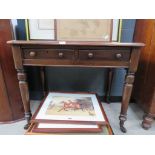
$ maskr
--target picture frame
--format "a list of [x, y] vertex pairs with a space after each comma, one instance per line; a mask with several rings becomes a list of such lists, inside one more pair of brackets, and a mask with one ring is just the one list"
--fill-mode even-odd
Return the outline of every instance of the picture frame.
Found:
[[25, 21], [26, 25], [25, 26], [26, 30], [27, 40], [54, 40], [52, 41], [56, 40], [56, 24], [55, 19], [26, 19]]
[[52, 124], [44, 123], [36, 123], [33, 128], [32, 131], [32, 132], [37, 133], [97, 133], [102, 132], [102, 126], [98, 125], [93, 125], [77, 124], [60, 124], [56, 123]]
[[35, 123], [31, 123], [28, 129], [25, 133], [25, 135], [57, 135], [57, 134], [61, 135], [65, 135], [68, 134], [66, 135], [72, 134], [77, 135], [81, 134], [80, 135], [82, 134], [87, 135], [85, 134], [91, 135], [89, 134], [94, 134], [99, 135], [97, 134], [102, 135], [114, 135], [114, 133], [110, 125], [103, 126], [102, 128], [102, 132], [95, 132], [97, 133], [89, 132], [90, 133], [86, 132], [82, 133], [84, 132], [76, 132], [78, 133], [74, 132], [75, 133], [65, 132], [67, 133], [63, 132], [64, 131], [57, 133], [59, 132], [54, 132], [40, 131], [41, 132], [37, 131], [37, 132], [33, 130], [35, 129], [37, 124]]
[[[106, 20], [104, 21], [109, 20], [111, 21], [109, 25], [110, 31], [110, 36], [109, 40], [104, 40], [100, 38], [99, 39], [95, 38], [88, 38], [90, 37], [83, 39], [85, 38], [77, 39], [73, 38], [73, 40], [71, 36], [69, 36], [69, 35], [62, 39], [60, 38], [59, 37], [57, 30], [60, 26], [59, 21], [60, 20], [62, 19], [25, 19], [25, 26], [26, 36], [27, 40], [42, 40], [65, 41], [71, 41], [69, 40], [78, 41], [114, 41], [114, 42], [118, 41], [119, 30], [120, 24], [119, 19], [89, 19], [90, 20], [100, 20], [98, 21]], [[83, 20], [81, 19], [73, 19], [76, 20]], [[65, 20], [70, 21], [69, 19], [65, 19]], [[88, 30], [90, 28], [87, 28], [87, 32]], [[103, 25], [107, 25], [106, 23]], [[88, 19], [84, 19], [87, 20], [89, 20]], [[74, 38], [76, 36], [75, 34]], [[57, 37], [58, 34], [58, 39]], [[103, 30], [104, 32], [104, 29]]]
[[[31, 122], [44, 123], [62, 123], [67, 124], [65, 123], [76, 124], [91, 124], [106, 125], [107, 123], [105, 118], [105, 114], [102, 106], [97, 97], [95, 93], [75, 93], [53, 92], [49, 92], [36, 111], [31, 120]], [[76, 102], [76, 107], [73, 107], [72, 104], [68, 104], [73, 102], [73, 106]], [[66, 109], [63, 109], [65, 105]], [[81, 101], [77, 103], [76, 101]]]
[[57, 33], [56, 31], [57, 40], [60, 41], [98, 41], [103, 41], [108, 42], [112, 41], [113, 22], [113, 20], [111, 19], [57, 19], [56, 22], [56, 27]]

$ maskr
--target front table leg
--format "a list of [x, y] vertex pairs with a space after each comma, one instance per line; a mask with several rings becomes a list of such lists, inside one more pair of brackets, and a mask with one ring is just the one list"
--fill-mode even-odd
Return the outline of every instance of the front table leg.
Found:
[[18, 77], [20, 90], [23, 104], [25, 113], [25, 118], [27, 121], [27, 123], [24, 127], [24, 129], [28, 129], [30, 120], [31, 118], [30, 102], [29, 99], [28, 84], [26, 80], [26, 72], [25, 74], [24, 69], [20, 69], [22, 70], [16, 70], [18, 71], [17, 75]]
[[126, 114], [127, 116], [127, 112], [129, 101], [130, 99], [133, 86], [134, 78], [134, 74], [132, 73], [127, 73], [125, 80], [124, 88], [123, 92], [122, 101], [121, 112], [119, 117], [120, 123], [120, 128], [122, 132], [126, 133], [127, 131], [125, 127], [124, 128], [124, 123], [127, 119]]

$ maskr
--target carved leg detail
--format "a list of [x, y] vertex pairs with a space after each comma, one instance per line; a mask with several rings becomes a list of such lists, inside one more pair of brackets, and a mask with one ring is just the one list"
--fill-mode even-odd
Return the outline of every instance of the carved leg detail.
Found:
[[31, 112], [25, 112], [25, 118], [27, 122], [27, 123], [24, 127], [24, 129], [28, 129], [28, 128], [30, 125], [30, 123], [29, 123], [32, 115]]
[[127, 119], [127, 111], [130, 98], [132, 90], [134, 79], [134, 74], [130, 73], [128, 73], [125, 79], [125, 81], [122, 100], [121, 112], [119, 117], [120, 123], [120, 127], [121, 131], [125, 133], [126, 131], [127, 133], [127, 131], [124, 126], [124, 123]]
[[108, 69], [108, 78], [107, 82], [106, 95], [106, 101], [109, 105], [110, 104], [110, 100], [111, 90], [113, 78], [114, 73], [114, 69], [110, 69], [112, 68]]
[[122, 115], [122, 113], [119, 117], [120, 123], [120, 130], [124, 133], [128, 132], [127, 131], [125, 127], [124, 128], [124, 123], [127, 119], [126, 115]]
[[142, 127], [147, 130], [150, 128], [151, 128], [152, 123], [154, 119], [154, 116], [150, 114], [146, 114], [143, 118]]
[[26, 75], [23, 69], [21, 70], [16, 70], [18, 71], [18, 75], [17, 73], [18, 77], [20, 90], [23, 104], [25, 113], [25, 118], [27, 121], [27, 123], [24, 127], [24, 129], [28, 129], [30, 120], [31, 119], [31, 115], [30, 104], [29, 98], [28, 85], [26, 79]]

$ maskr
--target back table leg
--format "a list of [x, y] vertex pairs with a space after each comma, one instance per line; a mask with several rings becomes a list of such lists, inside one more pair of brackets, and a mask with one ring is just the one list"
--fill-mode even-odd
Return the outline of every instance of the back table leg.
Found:
[[110, 100], [111, 90], [113, 79], [114, 73], [114, 69], [113, 68], [109, 68], [108, 71], [108, 77], [106, 78], [108, 78], [107, 82], [106, 95], [106, 101], [109, 105], [110, 104]]

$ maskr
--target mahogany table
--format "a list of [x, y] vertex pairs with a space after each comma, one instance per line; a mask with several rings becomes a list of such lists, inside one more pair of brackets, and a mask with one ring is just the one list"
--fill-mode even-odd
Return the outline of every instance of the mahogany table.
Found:
[[24, 107], [25, 113], [25, 117], [28, 123], [24, 126], [26, 130], [29, 126], [29, 124], [31, 117], [31, 113], [29, 97], [28, 86], [24, 66], [52, 66], [75, 67], [95, 67], [112, 68], [110, 69], [119, 68], [123, 68], [127, 69], [127, 72], [124, 84], [124, 88], [122, 98], [122, 103], [121, 110], [119, 118], [120, 122], [120, 128], [122, 132], [126, 132], [124, 125], [125, 120], [126, 122], [127, 116], [126, 118], [128, 106], [131, 94], [136, 71], [137, 69], [140, 53], [140, 48], [145, 45], [142, 43], [119, 43], [113, 42], [91, 41], [77, 41], [79, 42], [73, 41], [65, 41], [67, 42], [61, 41], [19, 41], [14, 40], [6, 42], [12, 45], [12, 50], [14, 59], [15, 67], [17, 71], [17, 75], [18, 77], [20, 90]]

